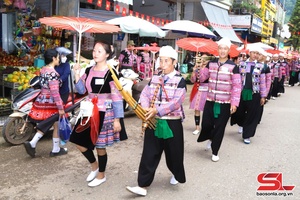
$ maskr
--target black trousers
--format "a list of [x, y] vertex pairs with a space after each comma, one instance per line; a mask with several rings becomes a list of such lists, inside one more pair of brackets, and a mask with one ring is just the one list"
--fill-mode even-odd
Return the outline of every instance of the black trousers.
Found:
[[289, 85], [294, 86], [294, 84], [298, 82], [298, 76], [299, 72], [294, 72], [294, 76], [292, 76], [292, 70], [290, 73]]
[[214, 155], [218, 155], [218, 152], [220, 148], [224, 135], [225, 130], [228, 120], [230, 116], [230, 104], [221, 104], [221, 110], [219, 115], [218, 118], [214, 118], [213, 108], [214, 106], [214, 102], [208, 101], [206, 101], [203, 113], [201, 127], [201, 131], [199, 136], [197, 142], [202, 142], [208, 139], [212, 141], [211, 148], [212, 148], [212, 152]]
[[254, 136], [256, 131], [257, 126], [260, 119], [260, 116], [262, 112], [260, 101], [261, 98], [259, 93], [252, 95], [252, 100], [246, 101], [245, 101], [241, 99], [240, 102], [239, 106], [236, 112], [232, 117], [232, 121], [235, 121], [230, 125], [237, 123], [238, 125], [243, 127], [243, 137], [244, 139], [249, 138]]
[[169, 120], [167, 121], [170, 128], [173, 132], [174, 137], [167, 139], [161, 139], [156, 137], [153, 130], [148, 128], [146, 129], [144, 137], [144, 145], [138, 173], [138, 185], [141, 187], [145, 187], [150, 186], [153, 181], [157, 167], [160, 161], [162, 154], [164, 150], [166, 161], [167, 167], [172, 173], [177, 181], [181, 183], [185, 183], [186, 181], [184, 166], [183, 162], [184, 160], [184, 144], [183, 129], [182, 124], [180, 119], [178, 120]]
[[282, 79], [279, 81], [278, 90], [279, 93], [285, 93], [284, 83], [285, 79], [285, 76], [282, 76]]
[[279, 96], [278, 95], [279, 90], [278, 92], [279, 86], [279, 78], [277, 77], [275, 77], [273, 81], [273, 82], [272, 86], [273, 85], [272, 89], [271, 96], [275, 97]]

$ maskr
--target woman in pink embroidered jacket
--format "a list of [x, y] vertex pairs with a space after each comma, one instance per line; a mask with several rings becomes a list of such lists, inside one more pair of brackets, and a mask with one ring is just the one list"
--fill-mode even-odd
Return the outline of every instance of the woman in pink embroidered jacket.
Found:
[[[138, 57], [137, 67], [139, 72], [141, 73], [141, 78], [144, 79], [151, 78], [152, 72], [151, 68], [151, 64], [152, 58], [151, 60], [150, 52], [147, 50], [143, 50]], [[149, 47], [149, 45], [148, 44], [144, 44], [143, 47]]]
[[196, 62], [196, 64], [193, 69], [193, 71], [191, 77], [191, 82], [194, 83], [190, 96], [190, 109], [194, 109], [195, 111], [194, 117], [196, 128], [194, 132], [193, 130], [193, 134], [196, 135], [200, 133], [200, 117], [201, 111], [203, 111], [207, 96], [208, 90], [208, 79], [204, 80], [205, 81], [200, 82], [200, 75], [201, 75], [200, 71], [204, 68], [205, 68], [208, 62], [209, 61], [205, 59], [209, 56], [207, 54], [203, 54], [200, 58], [199, 62]]
[[[60, 148], [59, 138], [58, 133], [58, 125], [57, 121], [58, 117], [56, 114], [59, 113], [61, 116], [65, 114], [62, 100], [59, 93], [59, 88], [61, 84], [60, 77], [54, 68], [55, 66], [59, 65], [59, 53], [53, 49], [48, 49], [44, 55], [46, 66], [42, 67], [40, 74], [40, 79], [41, 91], [34, 102], [31, 110], [29, 114], [29, 120], [38, 123], [37, 127], [37, 132], [33, 138], [30, 142], [25, 142], [24, 144], [26, 151], [31, 157], [35, 157], [35, 150], [37, 143], [48, 130], [54, 125], [53, 136], [53, 147], [50, 156], [55, 156], [67, 154], [67, 150], [64, 148]], [[53, 124], [54, 120], [56, 122]]]
[[207, 100], [205, 104], [201, 126], [201, 131], [197, 141], [202, 142], [208, 139], [207, 149], [212, 149], [212, 161], [217, 162], [219, 159], [218, 153], [223, 139], [225, 129], [231, 113], [232, 115], [236, 110], [240, 100], [241, 88], [241, 77], [239, 73], [239, 69], [234, 62], [228, 59], [228, 56], [231, 44], [230, 40], [227, 38], [222, 38], [218, 43], [219, 58], [209, 62], [206, 68], [201, 70], [200, 81], [203, 81], [209, 78]]
[[[111, 46], [104, 42], [96, 42], [93, 51], [93, 58], [96, 63], [96, 65], [86, 69], [85, 74], [80, 77], [80, 68], [79, 64], [74, 65], [76, 88], [80, 94], [88, 93], [89, 100], [97, 96], [98, 98], [98, 104], [97, 102], [100, 118], [100, 122], [98, 139], [95, 145], [91, 139], [91, 126], [84, 130], [77, 129], [79, 126], [81, 120], [79, 119], [74, 128], [70, 138], [70, 141], [76, 144], [76, 146], [85, 157], [91, 163], [91, 171], [86, 180], [88, 182], [88, 186], [93, 187], [97, 186], [106, 181], [105, 171], [107, 163], [107, 154], [106, 147], [112, 146], [114, 142], [118, 142], [120, 140], [119, 133], [121, 129], [120, 118], [124, 117], [122, 96], [116, 88], [106, 61], [111, 55], [112, 51]], [[98, 161], [97, 163], [93, 151], [96, 146]]]

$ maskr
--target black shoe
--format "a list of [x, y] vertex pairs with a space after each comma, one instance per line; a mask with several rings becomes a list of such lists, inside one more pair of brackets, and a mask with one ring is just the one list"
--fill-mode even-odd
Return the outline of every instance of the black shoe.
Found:
[[34, 149], [28, 141], [27, 140], [24, 144], [24, 146], [28, 155], [30, 155], [33, 159], [35, 156], [35, 147]]
[[50, 157], [52, 157], [64, 155], [68, 153], [67, 149], [65, 148], [60, 148], [60, 151], [56, 153], [52, 152], [50, 152]]

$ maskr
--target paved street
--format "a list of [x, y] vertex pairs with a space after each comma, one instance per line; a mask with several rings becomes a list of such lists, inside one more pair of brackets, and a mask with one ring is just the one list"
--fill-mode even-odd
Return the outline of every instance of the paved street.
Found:
[[[215, 163], [211, 161], [211, 152], [204, 150], [206, 143], [196, 143], [197, 136], [193, 135], [194, 125], [193, 111], [188, 109], [188, 95], [184, 107], [187, 118], [184, 122], [185, 136], [185, 167], [187, 179], [187, 183], [174, 186], [169, 184], [171, 175], [166, 166], [164, 157], [161, 161], [153, 183], [148, 189], [148, 194], [144, 199], [162, 199], [166, 200], [197, 199], [214, 199], [219, 200], [238, 199], [300, 199], [300, 160], [299, 142], [300, 138], [300, 86], [286, 88], [286, 93], [276, 100], [270, 100], [266, 106], [262, 121], [257, 130], [255, 137], [251, 140], [251, 144], [247, 145], [242, 142], [241, 135], [237, 134], [238, 126], [227, 127], [224, 139], [219, 153], [220, 161]], [[69, 151], [67, 156], [52, 158], [48, 157], [52, 147], [52, 141], [49, 135], [37, 145], [37, 157], [32, 159], [26, 154], [23, 146], [9, 146], [0, 138], [0, 149], [1, 153], [0, 162], [1, 169], [0, 174], [0, 200], [51, 200], [96, 199], [111, 200], [139, 198], [125, 190], [126, 185], [136, 186], [137, 172], [143, 143], [140, 134], [140, 122], [134, 115], [125, 119], [126, 126], [129, 139], [113, 146], [108, 149], [107, 181], [99, 187], [89, 188], [85, 179], [89, 172], [89, 164], [71, 143], [67, 144]], [[258, 184], [257, 177], [262, 172], [282, 172], [282, 186], [288, 186], [292, 185], [297, 186], [291, 191], [268, 191], [269, 195], [274, 192], [271, 196], [257, 196], [257, 188], [263, 184]], [[276, 194], [287, 195], [275, 198]], [[188, 84], [189, 93], [192, 87]]]

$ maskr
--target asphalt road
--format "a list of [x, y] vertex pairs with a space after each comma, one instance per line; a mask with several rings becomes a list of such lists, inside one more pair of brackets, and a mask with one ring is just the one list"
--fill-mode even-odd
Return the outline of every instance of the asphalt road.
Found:
[[[225, 136], [219, 153], [220, 161], [215, 163], [211, 161], [211, 152], [204, 150], [206, 143], [196, 143], [197, 136], [193, 135], [194, 126], [193, 111], [188, 109], [188, 98], [186, 98], [184, 106], [187, 117], [184, 122], [185, 140], [185, 167], [187, 179], [187, 183], [174, 186], [169, 184], [171, 174], [167, 168], [163, 156], [156, 173], [154, 181], [148, 189], [148, 195], [142, 199], [162, 199], [166, 200], [197, 199], [214, 199], [219, 200], [238, 199], [300, 199], [300, 160], [299, 142], [300, 138], [300, 87], [286, 88], [286, 93], [276, 100], [270, 100], [265, 107], [265, 111], [261, 123], [258, 127], [256, 134], [249, 145], [244, 144], [241, 137], [237, 132], [237, 126], [227, 126]], [[49, 153], [52, 147], [52, 142], [50, 134], [39, 142], [37, 148], [37, 158], [31, 159], [26, 153], [23, 146], [10, 146], [4, 142], [1, 136], [0, 141], [0, 164], [1, 168], [0, 175], [0, 200], [69, 200], [78, 199], [82, 200], [95, 199], [112, 200], [141, 198], [130, 193], [124, 188], [128, 185], [133, 186], [137, 185], [137, 172], [142, 149], [142, 138], [140, 134], [141, 124], [137, 117], [130, 116], [125, 119], [126, 127], [129, 139], [116, 144], [108, 149], [107, 181], [96, 188], [89, 188], [85, 180], [89, 172], [89, 164], [70, 142], [67, 145], [69, 152], [66, 156], [50, 158]], [[260, 173], [277, 172], [277, 178], [266, 178], [258, 183], [257, 178]], [[278, 186], [295, 186], [294, 190], [273, 190]], [[273, 186], [272, 190], [266, 191], [258, 191], [258, 186]], [[264, 181], [272, 180], [274, 184], [263, 184]], [[190, 84], [187, 91], [191, 90]]]

